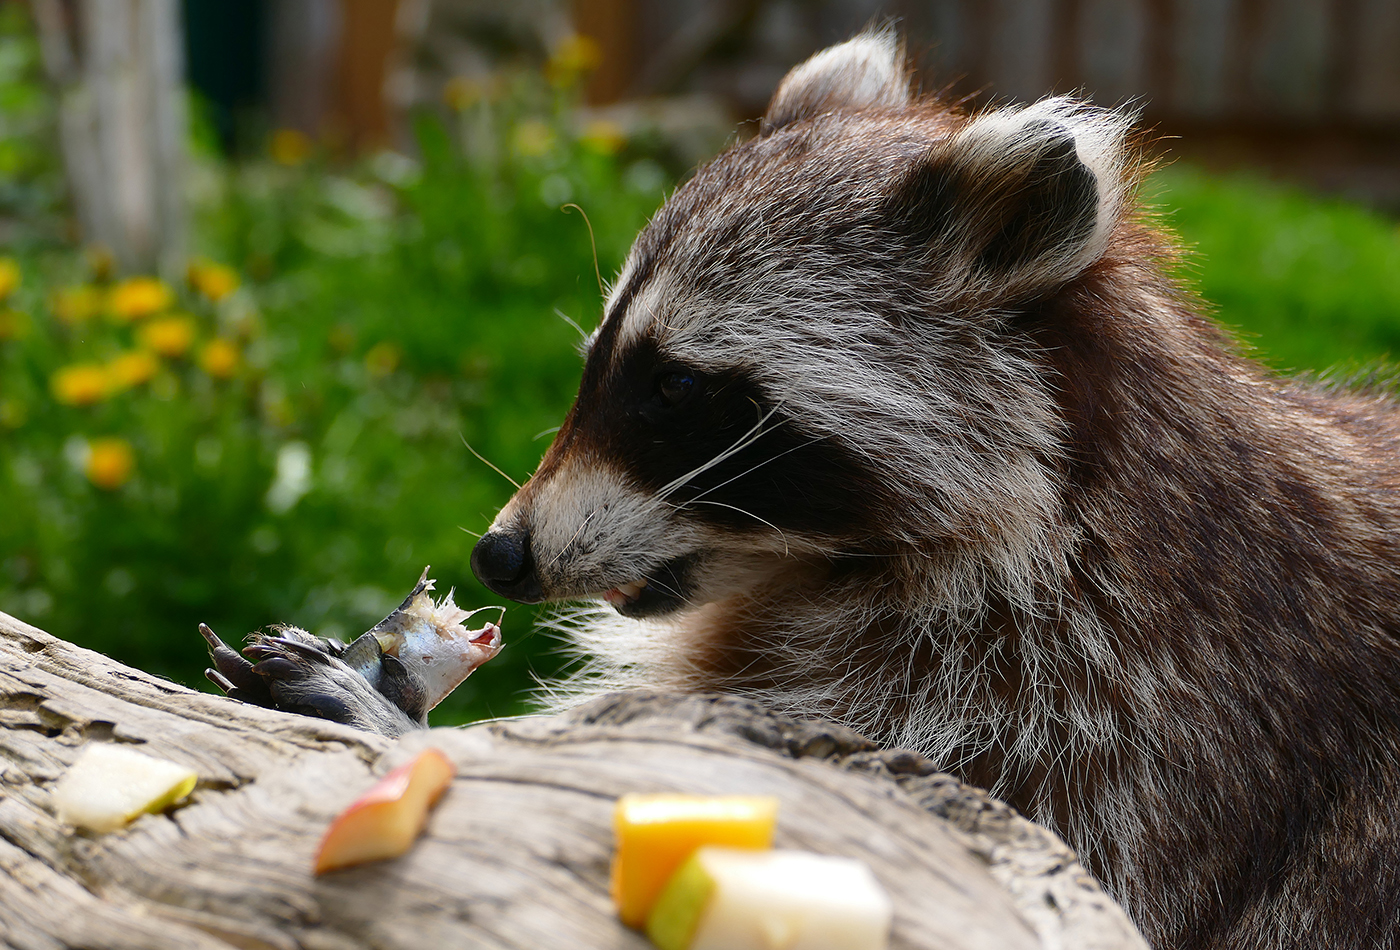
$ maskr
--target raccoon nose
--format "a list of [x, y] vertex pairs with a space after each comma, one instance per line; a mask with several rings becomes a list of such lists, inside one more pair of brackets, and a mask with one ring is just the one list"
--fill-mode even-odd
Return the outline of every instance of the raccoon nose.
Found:
[[472, 571], [488, 589], [518, 602], [537, 603], [543, 600], [542, 591], [534, 567], [528, 531], [492, 531], [482, 536], [473, 549], [470, 561]]

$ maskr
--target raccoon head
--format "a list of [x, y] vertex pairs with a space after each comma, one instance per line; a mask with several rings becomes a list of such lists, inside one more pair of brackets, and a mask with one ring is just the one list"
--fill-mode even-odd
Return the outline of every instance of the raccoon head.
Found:
[[1052, 459], [1061, 442], [1053, 401], [1025, 349], [1008, 341], [1012, 314], [1064, 287], [1102, 254], [1123, 202], [1121, 162], [1126, 119], [1063, 99], [968, 116], [911, 96], [899, 42], [889, 31], [863, 34], [796, 67], [779, 86], [757, 137], [723, 153], [678, 190], [641, 233], [610, 294], [602, 323], [590, 341], [578, 398], [536, 473], [503, 510], [472, 553], [472, 568], [491, 590], [524, 602], [601, 596], [628, 616], [657, 616], [752, 590], [796, 568], [908, 554], [929, 557], [953, 549], [1024, 550], [1056, 508]]

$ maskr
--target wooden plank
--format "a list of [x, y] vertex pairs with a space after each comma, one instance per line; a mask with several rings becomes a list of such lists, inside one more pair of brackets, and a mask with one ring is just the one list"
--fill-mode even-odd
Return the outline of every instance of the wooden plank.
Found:
[[1233, 51], [1229, 42], [1236, 15], [1236, 0], [1180, 0], [1176, 5], [1174, 44], [1176, 69], [1168, 100], [1162, 107], [1184, 116], [1197, 119], [1218, 118], [1225, 114], [1232, 102], [1229, 59]]
[[1148, 12], [1144, 0], [1081, 0], [1079, 43], [1080, 82], [1093, 99], [1101, 105], [1115, 105], [1143, 95], [1147, 89], [1148, 48], [1147, 43]]
[[1395, 123], [1400, 117], [1400, 3], [1395, 0], [1356, 0], [1355, 31], [1348, 39], [1348, 52], [1351, 58], [1349, 88], [1343, 90], [1342, 110], [1345, 115], [1369, 122]]
[[992, 84], [991, 92], [998, 97], [1029, 101], [1037, 99], [1052, 91], [1058, 78], [1052, 72], [1053, 58], [1050, 40], [1054, 33], [1056, 6], [1055, 0], [989, 0], [986, 6], [993, 11], [990, 17], [990, 37], [987, 60], [987, 75]]
[[1297, 119], [1318, 119], [1324, 116], [1332, 22], [1328, 0], [1272, 0], [1261, 5], [1258, 39], [1248, 72], [1249, 100], [1267, 116]]

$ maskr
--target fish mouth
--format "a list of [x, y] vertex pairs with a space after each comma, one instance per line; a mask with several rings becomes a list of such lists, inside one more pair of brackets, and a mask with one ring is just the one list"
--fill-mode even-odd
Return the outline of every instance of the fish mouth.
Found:
[[[501, 629], [497, 623], [487, 622], [483, 628], [473, 636], [468, 636], [468, 642], [492, 650], [498, 649], [501, 643]], [[493, 609], [491, 608], [479, 608], [483, 609]]]
[[633, 618], [656, 617], [671, 613], [684, 606], [695, 587], [694, 573], [700, 559], [697, 554], [688, 554], [668, 561], [634, 580], [617, 585], [598, 595], [622, 615]]

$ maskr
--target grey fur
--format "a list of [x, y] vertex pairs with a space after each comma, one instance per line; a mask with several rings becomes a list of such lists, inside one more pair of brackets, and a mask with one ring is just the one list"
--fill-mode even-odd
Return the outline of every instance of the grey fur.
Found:
[[[562, 704], [599, 690], [656, 685], [741, 692], [789, 714], [835, 718], [885, 743], [915, 748], [1063, 834], [1159, 948], [1390, 947], [1397, 931], [1400, 769], [1400, 417], [1387, 394], [1328, 390], [1278, 379], [1243, 357], [1174, 278], [1175, 248], [1134, 206], [1139, 162], [1126, 140], [1130, 117], [1062, 99], [967, 116], [940, 103], [909, 99], [897, 42], [877, 33], [821, 54], [784, 81], [760, 136], [723, 154], [679, 190], [642, 233], [617, 282], [587, 361], [579, 400], [535, 476], [499, 515], [490, 534], [502, 550], [531, 552], [522, 574], [489, 581], [504, 594], [560, 600], [605, 596], [625, 615], [590, 607], [563, 619], [589, 664], [553, 695]], [[709, 418], [723, 421], [725, 438], [705, 460], [674, 470]], [[701, 396], [688, 404], [661, 391], [666, 378], [690, 379]], [[722, 400], [743, 392], [753, 409]]]

